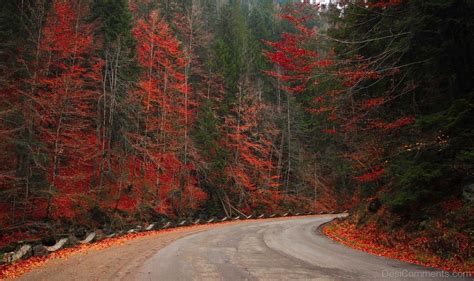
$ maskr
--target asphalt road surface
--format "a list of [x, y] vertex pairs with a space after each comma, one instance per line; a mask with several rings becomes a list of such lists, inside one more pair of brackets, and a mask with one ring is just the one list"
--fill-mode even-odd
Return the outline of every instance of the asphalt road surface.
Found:
[[[158, 243], [160, 236], [127, 244], [128, 250], [119, 250], [125, 246], [112, 247], [104, 254], [99, 251], [78, 259], [51, 265], [36, 270], [23, 276], [23, 280], [365, 280], [474, 280], [470, 278], [446, 277], [447, 273], [369, 254], [343, 246], [329, 239], [319, 232], [318, 227], [336, 217], [336, 215], [306, 217], [255, 221], [191, 231], [187, 233], [182, 233], [177, 237], [167, 237], [168, 241]], [[115, 261], [119, 256], [120, 262]]]
[[433, 278], [423, 278], [423, 274], [437, 274], [425, 268], [393, 260], [372, 255], [343, 246], [327, 238], [317, 230], [320, 225], [331, 220], [335, 216], [326, 216], [246, 224], [215, 229], [180, 239], [159, 251], [156, 255], [147, 260], [135, 277], [139, 280], [383, 280], [433, 280]]

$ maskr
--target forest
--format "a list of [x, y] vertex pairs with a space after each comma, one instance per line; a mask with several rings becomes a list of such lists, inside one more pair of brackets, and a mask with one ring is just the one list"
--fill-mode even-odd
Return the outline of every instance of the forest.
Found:
[[440, 262], [473, 266], [474, 200], [474, 21], [474, 2], [467, 0], [335, 0], [326, 2], [273, 0], [1, 0], [0, 21], [0, 248], [18, 240], [34, 239], [76, 227], [116, 227], [168, 218], [193, 218], [213, 216], [351, 209], [352, 216], [332, 229], [341, 236], [360, 233], [387, 247], [396, 243], [408, 244]]

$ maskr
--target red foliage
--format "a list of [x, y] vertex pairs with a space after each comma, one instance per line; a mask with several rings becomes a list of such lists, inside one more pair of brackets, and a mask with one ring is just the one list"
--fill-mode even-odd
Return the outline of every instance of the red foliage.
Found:
[[366, 100], [361, 104], [362, 109], [366, 109], [364, 110], [370, 109], [374, 107], [375, 107], [379, 106], [385, 103], [385, 98], [383, 97], [376, 97], [378, 98], [374, 98]]
[[409, 116], [411, 117], [403, 117], [392, 122], [388, 123], [386, 123], [380, 120], [374, 120], [370, 122], [370, 127], [373, 128], [379, 129], [390, 130], [396, 129], [407, 126], [411, 124], [415, 121], [415, 117]]
[[368, 64], [361, 64], [356, 68], [355, 69], [351, 68], [346, 70], [342, 70], [337, 74], [343, 79], [344, 79], [343, 85], [346, 87], [352, 87], [354, 86], [362, 80], [367, 79], [378, 79], [382, 77], [382, 74], [375, 71], [371, 70], [368, 69]]
[[316, 29], [307, 26], [306, 22], [314, 17], [310, 10], [311, 6], [298, 4], [287, 5], [287, 9], [280, 17], [293, 25], [298, 32], [294, 34], [290, 33], [282, 33], [281, 40], [276, 42], [264, 41], [265, 44], [273, 49], [273, 51], [265, 51], [264, 55], [278, 67], [279, 71], [267, 71], [266, 74], [273, 77], [281, 82], [281, 88], [290, 93], [299, 93], [304, 91], [307, 87], [311, 77], [315, 70], [329, 67], [333, 64], [332, 60], [326, 59], [320, 59], [318, 53], [307, 47], [310, 42], [314, 42], [317, 34]]
[[451, 212], [456, 211], [462, 208], [463, 207], [463, 203], [461, 199], [457, 198], [453, 198], [455, 199], [450, 199], [443, 202], [442, 205], [443, 211], [447, 212]]
[[280, 186], [279, 177], [275, 173], [271, 157], [272, 143], [269, 137], [275, 136], [277, 132], [274, 127], [259, 128], [259, 123], [262, 119], [261, 114], [265, 112], [266, 106], [256, 97], [245, 96], [241, 99], [241, 103], [234, 110], [235, 115], [227, 118], [225, 124], [227, 132], [225, 145], [233, 154], [234, 161], [230, 161], [225, 169], [226, 174], [229, 182], [228, 187], [234, 187], [230, 191], [241, 196], [246, 193], [243, 209], [255, 204], [259, 207], [270, 207], [277, 198], [275, 187]]
[[[144, 122], [145, 126], [143, 135], [130, 135], [135, 141], [135, 146], [143, 155], [142, 165], [151, 173], [143, 173], [144, 178], [150, 177], [149, 185], [156, 193], [159, 204], [155, 209], [169, 215], [183, 214], [190, 210], [195, 210], [205, 200], [207, 195], [197, 187], [197, 180], [190, 174], [195, 168], [188, 163], [191, 149], [187, 131], [193, 119], [193, 110], [190, 108], [197, 104], [191, 97], [191, 90], [183, 73], [183, 69], [186, 63], [180, 47], [180, 43], [172, 34], [169, 26], [154, 10], [147, 19], [139, 19], [133, 33], [138, 43], [137, 47], [139, 62], [145, 70], [138, 84], [140, 88], [131, 96], [140, 102], [144, 109]], [[183, 159], [178, 156], [183, 149], [185, 154]]]
[[307, 108], [306, 111], [317, 114], [325, 112], [328, 112], [333, 111], [334, 108], [330, 107], [319, 106], [321, 107], [317, 108]]
[[396, 236], [397, 240], [391, 238], [393, 234], [387, 233], [380, 229], [373, 222], [359, 228], [356, 224], [349, 220], [334, 222], [323, 228], [323, 232], [331, 238], [350, 247], [371, 253], [377, 255], [401, 260], [407, 262], [437, 268], [448, 271], [463, 272], [473, 272], [472, 264], [467, 263], [461, 259], [451, 258], [447, 259], [433, 254], [429, 256], [421, 249], [423, 245], [431, 240], [427, 237], [422, 236], [416, 239], [411, 239], [401, 230]]
[[365, 183], [372, 182], [377, 180], [381, 177], [385, 170], [384, 168], [379, 168], [381, 169], [378, 169], [369, 173], [367, 173], [363, 175], [355, 177], [356, 180], [360, 182]]
[[334, 135], [338, 132], [334, 129], [325, 129], [320, 132], [322, 132], [326, 134], [333, 135]]
[[11, 243], [12, 243], [23, 240], [33, 240], [41, 238], [36, 235], [29, 234], [21, 231], [15, 231], [17, 232], [5, 233], [1, 233], [0, 236], [0, 248], [7, 246]]
[[380, 1], [370, 2], [366, 4], [370, 7], [379, 8], [385, 9], [394, 6], [400, 5], [404, 0], [378, 0]]
[[94, 128], [93, 117], [96, 113], [94, 106], [96, 92], [92, 90], [98, 84], [96, 68], [90, 67], [90, 63], [97, 60], [89, 58], [95, 47], [92, 40], [92, 26], [83, 22], [83, 17], [86, 12], [80, 1], [55, 1], [42, 31], [42, 39], [39, 45], [37, 61], [32, 61], [32, 66], [36, 68], [37, 75], [25, 82], [33, 89], [37, 89], [28, 97], [33, 101], [34, 113], [32, 121], [36, 127], [37, 137], [44, 144], [38, 147], [36, 153], [48, 155], [49, 165], [44, 167], [48, 177], [50, 197], [47, 206], [47, 215], [54, 218], [66, 217], [71, 218], [77, 215], [76, 211], [79, 206], [83, 205], [83, 195], [89, 190], [94, 172], [92, 168], [97, 154], [98, 141]]

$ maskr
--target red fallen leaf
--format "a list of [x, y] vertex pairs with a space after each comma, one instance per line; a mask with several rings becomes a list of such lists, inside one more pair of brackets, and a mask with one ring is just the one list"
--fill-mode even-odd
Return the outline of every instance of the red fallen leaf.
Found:
[[388, 246], [380, 243], [380, 237], [389, 237], [387, 233], [378, 230], [374, 223], [369, 224], [363, 228], [356, 228], [355, 224], [347, 221], [335, 222], [324, 227], [323, 231], [328, 237], [345, 245], [357, 249], [362, 250], [375, 255], [398, 259], [407, 262], [440, 269], [453, 272], [474, 272], [473, 266], [458, 258], [444, 259], [438, 256], [432, 254], [426, 258], [426, 252], [423, 261], [418, 258], [422, 252], [415, 246], [418, 246], [420, 242], [428, 241], [428, 237], [424, 237], [413, 240], [407, 238], [402, 242], [395, 241], [392, 245]]

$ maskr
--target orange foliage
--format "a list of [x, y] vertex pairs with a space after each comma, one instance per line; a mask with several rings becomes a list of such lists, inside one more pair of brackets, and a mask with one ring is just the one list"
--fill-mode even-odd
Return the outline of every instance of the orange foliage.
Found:
[[[47, 164], [41, 167], [46, 175], [48, 196], [46, 204], [44, 199], [37, 198], [33, 199], [38, 201], [34, 215], [39, 216], [47, 215], [52, 218], [71, 218], [77, 215], [81, 205], [85, 205], [83, 195], [89, 190], [94, 173], [93, 168], [97, 152], [98, 142], [94, 126], [93, 118], [96, 114], [94, 106], [97, 93], [92, 89], [97, 86], [100, 80], [98, 70], [94, 65], [100, 62], [90, 57], [95, 48], [92, 38], [92, 25], [86, 23], [82, 20], [87, 11], [80, 1], [54, 1], [42, 31], [42, 36], [39, 42], [37, 56], [29, 63], [29, 67], [35, 71], [35, 75], [30, 78], [25, 79], [24, 84], [18, 87], [27, 86], [28, 92], [18, 92], [30, 101], [31, 108], [24, 110], [25, 117], [35, 128], [34, 135], [42, 145], [33, 145], [31, 153], [47, 158]], [[37, 207], [42, 205], [44, 211]]]
[[[312, 6], [297, 4], [287, 5], [285, 12], [279, 16], [294, 26], [298, 31], [293, 33], [284, 32], [281, 36], [281, 40], [276, 42], [264, 41], [265, 44], [273, 49], [273, 51], [263, 51], [268, 60], [274, 63], [281, 71], [265, 71], [266, 74], [282, 82], [280, 87], [286, 92], [296, 94], [302, 92], [306, 89], [315, 70], [325, 68], [333, 65], [333, 61], [328, 59], [320, 59], [318, 53], [307, 47], [308, 43], [313, 42], [316, 38], [317, 33], [316, 29], [307, 26], [306, 22], [314, 17], [310, 8], [317, 5], [310, 5]], [[285, 86], [285, 82], [291, 84]]]
[[370, 122], [370, 127], [373, 128], [388, 130], [396, 129], [407, 126], [411, 124], [415, 121], [415, 118], [411, 116], [407, 117], [403, 117], [394, 121], [389, 123], [385, 123], [384, 121], [378, 120], [374, 120]]
[[266, 110], [265, 105], [256, 97], [246, 96], [243, 97], [240, 105], [233, 109], [235, 115], [227, 118], [225, 124], [227, 131], [227, 135], [225, 145], [233, 154], [234, 161], [230, 161], [225, 169], [229, 185], [234, 187], [230, 191], [241, 196], [246, 193], [243, 208], [247, 208], [250, 213], [252, 211], [248, 208], [253, 205], [265, 208], [272, 204], [272, 198], [277, 191], [273, 190], [280, 185], [279, 180], [279, 176], [275, 175], [274, 166], [271, 157], [272, 143], [270, 137], [274, 136], [278, 132], [274, 127], [259, 128], [259, 123], [262, 119], [261, 114]]
[[370, 2], [368, 3], [369, 7], [380, 8], [384, 9], [388, 8], [392, 6], [396, 6], [401, 4], [404, 0], [382, 0], [380, 1]]
[[383, 167], [372, 172], [359, 176], [355, 177], [356, 180], [364, 183], [376, 181], [378, 179], [379, 179], [384, 172], [385, 171]]
[[[334, 222], [323, 228], [323, 232], [331, 238], [347, 246], [377, 255], [401, 260], [407, 262], [437, 268], [448, 271], [467, 272], [474, 272], [474, 265], [459, 259], [454, 258], [450, 259], [445, 259], [433, 254], [431, 256], [420, 255], [422, 252], [420, 246], [429, 241], [428, 237], [423, 237], [413, 240], [409, 239], [402, 231], [395, 236], [399, 238], [397, 242], [391, 238], [393, 234], [389, 234], [379, 229], [373, 222], [363, 227], [357, 227], [356, 224], [348, 220]], [[419, 257], [423, 256], [423, 261]]]
[[[137, 46], [139, 62], [145, 70], [138, 83], [139, 89], [132, 94], [133, 102], [138, 100], [144, 110], [143, 118], [145, 127], [143, 134], [129, 136], [135, 140], [135, 148], [143, 154], [143, 160], [138, 160], [144, 168], [143, 178], [156, 195], [151, 198], [149, 204], [156, 200], [160, 203], [154, 209], [168, 215], [183, 214], [191, 210], [197, 209], [207, 196], [197, 185], [197, 180], [192, 174], [195, 168], [189, 163], [192, 147], [185, 132], [189, 127], [194, 118], [192, 108], [196, 103], [183, 73], [185, 65], [184, 57], [179, 40], [171, 33], [171, 29], [164, 19], [160, 19], [156, 11], [152, 11], [149, 16], [144, 19], [139, 19], [133, 33], [138, 42]], [[183, 150], [186, 155], [182, 158], [180, 154]]]

